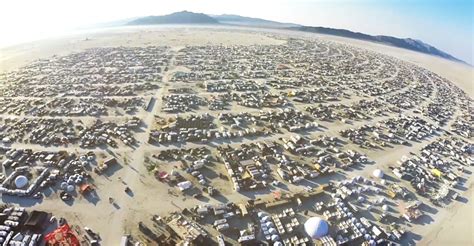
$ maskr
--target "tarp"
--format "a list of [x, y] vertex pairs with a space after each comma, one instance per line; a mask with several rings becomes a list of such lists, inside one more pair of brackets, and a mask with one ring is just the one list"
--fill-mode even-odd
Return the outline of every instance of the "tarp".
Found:
[[24, 225], [29, 229], [32, 230], [39, 231], [43, 229], [43, 226], [48, 216], [49, 215], [45, 212], [39, 211], [32, 211], [29, 216]]
[[46, 235], [44, 239], [45, 239], [46, 245], [51, 246], [80, 246], [79, 240], [78, 240], [76, 235], [75, 235], [71, 229], [68, 224], [64, 224], [56, 229], [56, 230]]
[[440, 170], [436, 169], [432, 169], [431, 171], [433, 175], [439, 178], [442, 176], [442, 172]]

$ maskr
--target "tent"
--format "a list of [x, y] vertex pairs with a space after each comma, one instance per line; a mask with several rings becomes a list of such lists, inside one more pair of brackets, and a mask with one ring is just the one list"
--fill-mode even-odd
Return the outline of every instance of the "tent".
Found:
[[82, 194], [85, 194], [93, 190], [92, 186], [88, 184], [83, 184], [81, 185], [80, 186], [79, 192]]
[[15, 181], [15, 186], [20, 189], [24, 187], [28, 184], [28, 180], [27, 177], [23, 176], [24, 175], [20, 175], [16, 177], [14, 183]]
[[68, 185], [66, 189], [66, 191], [70, 193], [74, 191], [75, 190], [75, 186], [73, 185]]
[[271, 234], [276, 234], [277, 232], [278, 231], [274, 228], [271, 228], [267, 231]]
[[177, 184], [177, 185], [180, 190], [183, 191], [192, 187], [192, 183], [189, 181], [184, 181]]
[[375, 169], [373, 172], [373, 176], [377, 178], [383, 178], [384, 174], [382, 170], [378, 169]]
[[162, 181], [163, 181], [169, 178], [169, 174], [167, 172], [163, 171], [159, 172], [156, 172], [155, 174], [161, 182]]
[[279, 191], [274, 191], [273, 194], [274, 198], [278, 200], [281, 199], [282, 195], [283, 194]]
[[439, 178], [441, 178], [442, 174], [443, 173], [439, 170], [434, 168], [434, 169], [431, 170], [431, 173], [435, 176]]
[[328, 234], [329, 228], [329, 224], [324, 220], [318, 217], [313, 217], [309, 219], [304, 223], [304, 227], [306, 232], [310, 237], [314, 239], [318, 239]]

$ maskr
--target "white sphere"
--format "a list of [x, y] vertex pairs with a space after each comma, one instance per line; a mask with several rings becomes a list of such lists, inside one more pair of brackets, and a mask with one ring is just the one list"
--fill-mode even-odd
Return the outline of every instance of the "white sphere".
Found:
[[329, 228], [329, 224], [324, 220], [318, 217], [313, 217], [309, 219], [304, 223], [304, 227], [306, 232], [311, 238], [316, 239], [320, 238], [328, 234]]

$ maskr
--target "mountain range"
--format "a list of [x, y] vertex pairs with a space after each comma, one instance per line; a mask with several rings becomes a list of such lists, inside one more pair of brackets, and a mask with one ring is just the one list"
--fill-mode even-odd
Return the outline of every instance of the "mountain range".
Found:
[[269, 28], [284, 29], [330, 35], [381, 43], [418, 52], [427, 54], [458, 62], [466, 63], [465, 62], [422, 41], [409, 38], [399, 38], [390, 36], [378, 35], [371, 35], [358, 32], [354, 32], [349, 30], [323, 27], [306, 26], [290, 23], [285, 23], [257, 18], [245, 17], [237, 15], [208, 15], [201, 13], [196, 13], [185, 11], [172, 13], [168, 15], [140, 17], [127, 22], [126, 25], [147, 25], [170, 24], [188, 24], [211, 25], [224, 25], [243, 26]]
[[141, 17], [131, 21], [126, 24], [130, 25], [143, 25], [166, 24], [219, 24], [218, 20], [205, 14], [200, 13], [196, 13], [185, 11], [180, 12], [176, 12], [168, 15], [158, 16], [153, 16]]

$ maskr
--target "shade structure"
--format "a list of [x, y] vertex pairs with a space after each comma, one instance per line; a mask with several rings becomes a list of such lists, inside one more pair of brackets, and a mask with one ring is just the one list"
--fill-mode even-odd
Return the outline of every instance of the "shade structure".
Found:
[[313, 217], [309, 219], [304, 223], [304, 227], [306, 232], [310, 237], [314, 239], [318, 239], [326, 235], [327, 235], [328, 231], [329, 231], [329, 227], [328, 223], [324, 220], [318, 217]]
[[66, 189], [68, 193], [69, 192], [73, 192], [75, 190], [75, 186], [73, 185], [68, 185]]
[[373, 176], [377, 178], [383, 178], [384, 174], [382, 170], [378, 169], [375, 169], [373, 172]]
[[64, 224], [58, 228], [54, 231], [48, 234], [44, 237], [44, 241], [45, 240], [47, 245], [62, 245], [79, 246], [80, 244], [78, 239], [74, 232], [69, 226], [68, 224]]
[[15, 186], [20, 189], [24, 187], [28, 184], [28, 180], [25, 176], [21, 175], [20, 175], [16, 177], [14, 183], [15, 181]]

